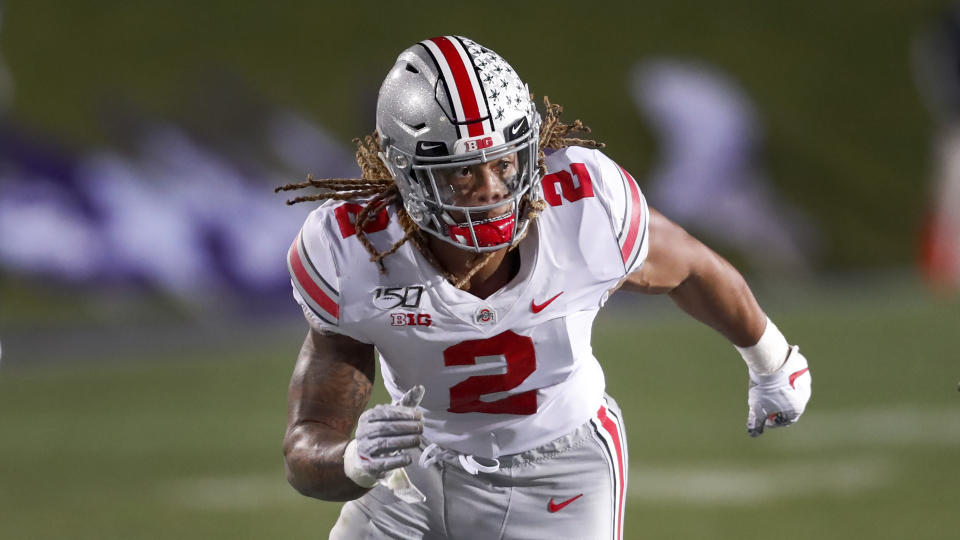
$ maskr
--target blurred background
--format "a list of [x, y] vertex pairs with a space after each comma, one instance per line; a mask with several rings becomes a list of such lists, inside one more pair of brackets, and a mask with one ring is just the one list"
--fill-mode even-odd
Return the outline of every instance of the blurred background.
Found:
[[305, 178], [355, 175], [351, 138], [372, 132], [378, 85], [400, 51], [424, 37], [465, 34], [505, 56], [536, 95], [564, 105], [567, 119], [583, 118], [612, 157], [633, 173], [651, 204], [699, 236], [742, 269], [768, 313], [810, 359], [816, 380], [813, 400], [801, 424], [751, 441], [744, 433], [746, 375], [733, 347], [661, 298], [617, 296], [595, 325], [595, 348], [628, 421], [631, 461], [627, 538], [954, 538], [960, 435], [958, 336], [960, 306], [960, 11], [948, 1], [763, 3], [678, 1], [655, 4], [571, 2], [486, 4], [269, 2], [1, 2], [0, 16], [0, 538], [325, 538], [340, 506], [302, 498], [285, 484], [281, 454], [287, 381], [307, 326], [291, 295], [283, 258], [310, 205], [286, 206], [273, 187]]

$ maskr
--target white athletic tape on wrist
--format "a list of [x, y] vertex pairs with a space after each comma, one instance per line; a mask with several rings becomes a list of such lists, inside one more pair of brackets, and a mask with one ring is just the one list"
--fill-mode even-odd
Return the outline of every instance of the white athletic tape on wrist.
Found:
[[344, 453], [344, 471], [347, 477], [353, 481], [358, 485], [365, 488], [371, 488], [377, 483], [379, 479], [366, 473], [360, 465], [360, 457], [356, 448], [357, 444], [356, 439], [352, 439], [348, 444]]
[[764, 375], [773, 373], [780, 369], [786, 360], [790, 349], [788, 342], [773, 322], [767, 317], [765, 329], [760, 339], [755, 345], [747, 347], [736, 347], [750, 370], [757, 374]]

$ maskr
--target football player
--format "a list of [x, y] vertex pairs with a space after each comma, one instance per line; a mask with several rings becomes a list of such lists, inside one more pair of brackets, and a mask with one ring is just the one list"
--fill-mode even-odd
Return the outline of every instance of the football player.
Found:
[[[604, 374], [589, 345], [592, 321], [611, 293], [619, 288], [668, 295], [686, 312], [717, 330], [737, 347], [749, 367], [748, 432], [755, 437], [767, 428], [791, 425], [802, 415], [812, 387], [806, 360], [764, 314], [741, 275], [727, 262], [649, 206], [633, 178], [589, 141], [569, 136], [584, 126], [560, 122], [558, 106], [548, 104], [542, 119], [525, 84], [499, 55], [467, 38], [450, 36], [427, 39], [402, 52], [380, 88], [375, 136], [358, 143], [362, 178], [313, 180], [280, 188], [320, 187], [319, 193], [290, 201], [325, 200], [308, 218], [287, 254], [295, 296], [310, 323], [289, 387], [289, 421], [284, 443], [288, 481], [304, 495], [345, 503], [330, 538], [622, 538], [629, 455], [621, 410], [605, 391]], [[375, 373], [375, 352], [392, 403], [365, 410]]]

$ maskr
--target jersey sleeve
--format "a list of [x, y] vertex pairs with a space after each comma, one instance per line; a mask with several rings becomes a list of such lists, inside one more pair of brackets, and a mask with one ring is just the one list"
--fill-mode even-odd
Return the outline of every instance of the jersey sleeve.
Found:
[[601, 180], [596, 183], [597, 196], [606, 209], [610, 219], [612, 228], [618, 244], [625, 275], [638, 270], [645, 261], [649, 251], [649, 211], [645, 198], [633, 177], [622, 167], [599, 151], [593, 150], [592, 160]]
[[322, 206], [310, 214], [288, 250], [287, 257], [287, 264], [290, 275], [294, 298], [299, 303], [310, 326], [317, 331], [344, 334], [359, 340], [341, 326], [341, 277], [335, 252], [337, 247], [334, 243], [337, 239], [327, 230], [325, 217], [328, 208]]
[[[336, 327], [339, 322], [340, 301], [339, 278], [332, 256], [323, 236], [311, 233], [322, 232], [310, 222], [315, 219], [312, 213], [291, 244], [287, 256], [287, 264], [295, 297], [304, 309], [306, 315], [311, 322], [318, 322], [320, 327]], [[307, 247], [305, 236], [310, 238], [311, 249]]]

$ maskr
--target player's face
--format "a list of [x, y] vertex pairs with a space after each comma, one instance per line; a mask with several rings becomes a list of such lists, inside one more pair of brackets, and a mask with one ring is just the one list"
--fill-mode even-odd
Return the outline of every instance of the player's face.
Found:
[[[494, 160], [478, 164], [443, 168], [435, 171], [435, 176], [442, 199], [445, 203], [458, 206], [471, 207], [493, 205], [508, 198], [515, 188], [518, 180], [518, 171], [517, 154], [513, 153]], [[488, 211], [486, 217], [496, 217], [510, 211], [511, 205], [505, 204]]]

